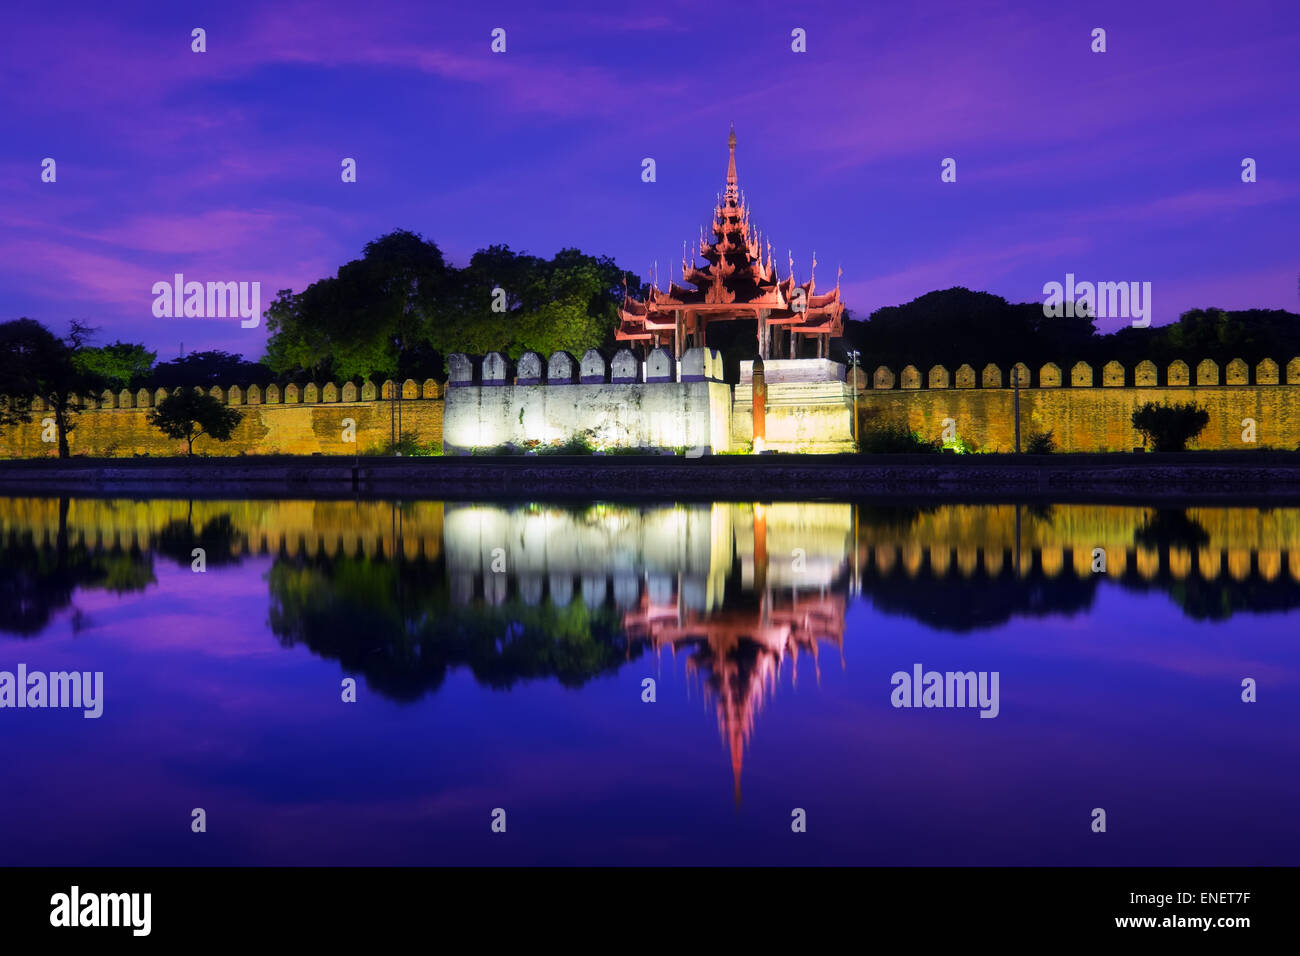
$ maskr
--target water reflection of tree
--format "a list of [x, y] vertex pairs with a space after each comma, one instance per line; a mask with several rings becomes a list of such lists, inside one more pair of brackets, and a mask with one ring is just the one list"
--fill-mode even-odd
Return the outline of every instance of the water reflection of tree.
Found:
[[1134, 542], [1149, 548], [1181, 547], [1190, 550], [1210, 543], [1211, 536], [1201, 523], [1189, 516], [1185, 510], [1175, 509], [1157, 509], [1134, 531]]
[[[1130, 592], [1167, 594], [1186, 616], [1196, 620], [1227, 620], [1236, 614], [1285, 612], [1300, 608], [1300, 583], [1281, 574], [1269, 581], [1255, 572], [1241, 581], [1223, 572], [1208, 580], [1193, 569], [1181, 577], [1173, 577], [1165, 560], [1161, 572], [1147, 579], [1130, 565], [1123, 573], [1095, 574], [1082, 577], [1066, 572], [1049, 578], [1039, 567], [1022, 577], [1010, 566], [994, 577], [980, 574], [966, 577], [950, 573], [936, 578], [927, 567], [912, 577], [897, 567], [884, 574], [866, 574], [861, 588], [879, 610], [912, 618], [933, 628], [959, 633], [1000, 626], [1016, 616], [1041, 617], [1056, 614], [1070, 615], [1089, 610], [1102, 583], [1116, 584]], [[1166, 534], [1179, 541], [1198, 540], [1193, 521], [1189, 527], [1172, 518], [1147, 534]]]
[[1237, 614], [1286, 612], [1300, 608], [1300, 583], [1282, 576], [1269, 581], [1255, 574], [1243, 580], [1237, 580], [1223, 573], [1213, 579], [1206, 580], [1194, 571], [1177, 580], [1165, 572], [1149, 580], [1132, 573], [1125, 574], [1120, 583], [1127, 590], [1137, 592], [1166, 591], [1173, 602], [1190, 618], [1203, 621], [1225, 621]]
[[0, 632], [25, 637], [37, 636], [47, 628], [56, 614], [70, 606], [77, 588], [96, 588], [121, 593], [143, 590], [155, 581], [151, 554], [134, 547], [127, 550], [95, 551], [70, 543], [67, 526], [68, 498], [59, 501], [59, 523], [53, 544], [38, 544], [30, 534], [0, 541]]
[[939, 505], [903, 504], [861, 504], [856, 507], [855, 512], [857, 522], [860, 527], [883, 530], [906, 532], [923, 516], [939, 513]]
[[236, 551], [236, 545], [242, 543], [242, 537], [228, 513], [223, 513], [208, 520], [199, 530], [195, 530], [192, 517], [170, 521], [159, 530], [154, 539], [154, 548], [160, 554], [187, 568], [192, 564], [194, 548], [204, 548], [205, 564], [209, 567], [237, 564], [243, 559]]
[[1201, 523], [1181, 509], [1157, 509], [1134, 532], [1134, 542], [1159, 553], [1163, 571], [1149, 580], [1131, 572], [1124, 575], [1120, 583], [1128, 590], [1140, 592], [1166, 591], [1175, 604], [1188, 616], [1196, 620], [1226, 620], [1241, 612], [1259, 613], [1284, 612], [1300, 607], [1300, 584], [1281, 575], [1270, 581], [1253, 572], [1243, 581], [1221, 572], [1208, 580], [1193, 569], [1178, 579], [1168, 573], [1170, 549], [1193, 551], [1210, 545], [1211, 536]]
[[465, 606], [451, 603], [444, 561], [397, 561], [359, 557], [277, 559], [268, 575], [271, 629], [285, 646], [304, 645], [319, 656], [339, 661], [345, 671], [364, 675], [368, 685], [394, 700], [412, 701], [441, 686], [450, 667], [465, 666], [482, 684], [503, 689], [530, 678], [553, 678], [564, 686], [580, 686], [599, 674], [612, 673], [629, 658], [620, 634], [620, 616], [611, 608], [589, 609], [578, 597], [565, 606], [546, 601], [533, 607], [513, 596], [496, 606], [480, 598]]
[[962, 633], [1003, 625], [1014, 616], [1044, 617], [1055, 614], [1072, 615], [1090, 609], [1096, 595], [1099, 576], [1080, 578], [1068, 573], [1049, 577], [1036, 570], [1023, 577], [1009, 567], [996, 576], [976, 575], [969, 577], [954, 575], [937, 578], [927, 572], [911, 577], [898, 568], [888, 574], [865, 578], [862, 592], [870, 597], [877, 609], [909, 617], [936, 629]]

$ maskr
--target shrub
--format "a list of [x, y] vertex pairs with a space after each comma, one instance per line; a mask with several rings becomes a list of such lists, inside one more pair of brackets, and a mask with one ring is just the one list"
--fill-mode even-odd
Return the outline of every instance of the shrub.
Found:
[[1158, 452], [1186, 450], [1187, 443], [1199, 435], [1209, 422], [1209, 412], [1193, 403], [1169, 405], [1148, 402], [1132, 414], [1132, 425], [1142, 434], [1144, 446], [1149, 444]]
[[870, 454], [913, 453], [939, 453], [942, 449], [942, 443], [937, 440], [927, 440], [903, 424], [892, 423], [882, 425], [863, 433], [859, 440], [859, 452]]
[[439, 456], [443, 454], [442, 444], [438, 442], [422, 442], [416, 432], [403, 432], [398, 442], [394, 443], [390, 441], [380, 445], [370, 447], [361, 454], [368, 456], [384, 456], [391, 457], [397, 455], [404, 457], [420, 457]]
[[1050, 454], [1056, 451], [1056, 443], [1051, 429], [1044, 432], [1033, 432], [1029, 435], [1026, 447], [1026, 453], [1038, 455]]
[[593, 440], [593, 433], [589, 430], [582, 433], [576, 434], [565, 441], [539, 447], [537, 451], [539, 455], [590, 455], [596, 450]]

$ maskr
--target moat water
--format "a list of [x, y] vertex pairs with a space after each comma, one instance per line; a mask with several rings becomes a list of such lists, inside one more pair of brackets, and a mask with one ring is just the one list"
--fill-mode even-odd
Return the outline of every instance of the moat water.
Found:
[[[597, 504], [0, 498], [0, 865], [587, 863], [1139, 864], [1295, 864], [1300, 845], [1300, 509], [813, 503]], [[9, 706], [3, 680], [24, 673], [101, 673], [98, 718], [76, 707]], [[970, 675], [987, 699], [955, 699], [949, 674]], [[193, 832], [194, 810], [203, 809], [207, 832]]]

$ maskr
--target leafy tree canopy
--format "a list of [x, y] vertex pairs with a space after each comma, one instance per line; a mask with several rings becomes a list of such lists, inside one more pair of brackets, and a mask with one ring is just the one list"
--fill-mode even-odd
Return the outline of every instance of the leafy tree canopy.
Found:
[[897, 370], [910, 363], [924, 370], [938, 363], [952, 370], [966, 362], [978, 369], [988, 362], [1007, 364], [1024, 360], [1032, 369], [1048, 361], [1077, 361], [1095, 335], [1094, 321], [1086, 316], [1046, 318], [1041, 303], [1012, 304], [997, 295], [957, 288], [928, 293], [908, 303], [875, 310], [866, 322], [849, 322], [845, 337], [861, 352], [863, 364], [872, 367], [883, 364]]
[[464, 269], [447, 266], [436, 244], [401, 229], [366, 245], [362, 258], [343, 265], [335, 277], [319, 280], [298, 294], [282, 289], [268, 311], [267, 365], [279, 374], [338, 379], [442, 376], [444, 356], [453, 350], [479, 354], [497, 349], [516, 357], [529, 348], [546, 354], [563, 348], [577, 353], [610, 343], [624, 281], [637, 282], [607, 257], [595, 258], [567, 248], [549, 260], [521, 253], [499, 244], [476, 252]]
[[209, 386], [218, 385], [225, 388], [235, 385], [245, 386], [253, 384], [264, 386], [275, 380], [275, 374], [264, 364], [245, 360], [242, 356], [220, 350], [197, 351], [156, 365], [143, 382], [150, 388], [178, 388], [184, 386]]
[[157, 354], [148, 350], [142, 345], [118, 341], [111, 345], [100, 347], [85, 346], [71, 355], [73, 364], [79, 371], [101, 378], [107, 387], [116, 391], [126, 388], [138, 388], [147, 381]]
[[32, 399], [39, 396], [52, 412], [57, 426], [58, 452], [60, 458], [69, 457], [68, 435], [75, 427], [74, 417], [80, 408], [80, 397], [103, 388], [105, 382], [98, 375], [80, 368], [74, 359], [76, 354], [83, 349], [92, 330], [74, 321], [66, 338], [59, 338], [34, 319], [22, 318], [0, 324], [0, 427], [30, 420]]
[[366, 245], [361, 258], [341, 266], [336, 276], [317, 281], [298, 294], [282, 289], [267, 311], [268, 341], [266, 363], [280, 375], [304, 374], [312, 378], [396, 377], [401, 373], [410, 374], [411, 359], [424, 347], [426, 360], [431, 331], [439, 322], [449, 288], [449, 271], [437, 246], [416, 234], [399, 229]]
[[897, 370], [910, 363], [925, 371], [937, 363], [952, 371], [965, 362], [979, 370], [990, 361], [1004, 368], [1023, 360], [1034, 372], [1048, 361], [1057, 363], [1065, 373], [1077, 361], [1089, 362], [1097, 373], [1106, 362], [1116, 359], [1129, 369], [1148, 358], [1160, 368], [1179, 358], [1193, 366], [1206, 357], [1223, 365], [1237, 357], [1252, 365], [1267, 357], [1284, 363], [1300, 351], [1300, 315], [1282, 310], [1248, 310], [1198, 309], [1185, 312], [1176, 323], [1142, 329], [1127, 327], [1108, 334], [1098, 334], [1090, 317], [1045, 317], [1040, 302], [1013, 304], [998, 296], [961, 288], [932, 292], [902, 305], [879, 308], [865, 321], [849, 320], [838, 353], [846, 346], [860, 350], [862, 364], [870, 369], [881, 364]]

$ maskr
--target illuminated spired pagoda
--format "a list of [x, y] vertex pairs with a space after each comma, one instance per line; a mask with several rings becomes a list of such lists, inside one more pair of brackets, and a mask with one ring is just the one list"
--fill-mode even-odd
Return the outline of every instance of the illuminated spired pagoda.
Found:
[[701, 267], [682, 259], [682, 276], [694, 289], [671, 282], [666, 292], [653, 283], [644, 302], [625, 295], [615, 338], [642, 343], [645, 349], [671, 344], [675, 358], [680, 359], [687, 348], [706, 345], [706, 332], [709, 322], [742, 319], [756, 320], [758, 348], [760, 358], [802, 358], [802, 343], [808, 339], [816, 341], [816, 358], [829, 358], [829, 339], [842, 336], [843, 312], [838, 281], [832, 292], [817, 296], [813, 275], [802, 285], [795, 281], [791, 256], [786, 278], [778, 277], [769, 241], [765, 259], [761, 243], [749, 220], [749, 210], [739, 191], [735, 158], [736, 137], [733, 128], [729, 136], [729, 159], [725, 192], [714, 211], [711, 243], [701, 233], [699, 253], [707, 262]]

